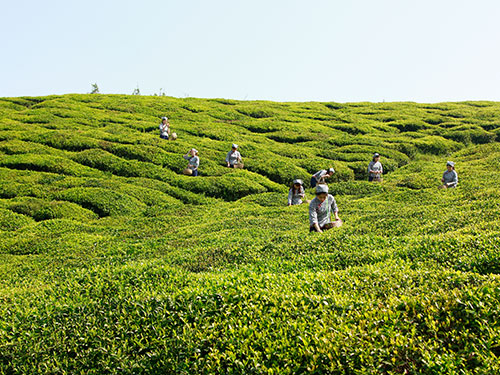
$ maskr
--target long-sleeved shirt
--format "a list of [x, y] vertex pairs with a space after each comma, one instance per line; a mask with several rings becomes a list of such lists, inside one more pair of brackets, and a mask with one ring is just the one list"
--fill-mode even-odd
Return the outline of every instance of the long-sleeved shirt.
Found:
[[234, 151], [234, 153], [232, 150], [228, 152], [226, 158], [226, 162], [232, 165], [236, 164], [239, 161], [241, 161], [241, 155], [238, 151]]
[[168, 136], [169, 125], [167, 122], [166, 124], [160, 123], [159, 127], [160, 131], [160, 134], [164, 136]]
[[458, 183], [458, 176], [456, 171], [455, 170], [451, 170], [451, 171], [446, 170], [443, 174], [443, 180], [445, 184], [447, 184], [448, 187], [456, 187]]
[[320, 182], [328, 172], [326, 171], [328, 170], [321, 170], [312, 175], [316, 180], [316, 181]]
[[[378, 162], [371, 161], [369, 164], [368, 168], [368, 172], [370, 177], [380, 177], [383, 171], [383, 169], [382, 165], [379, 160]], [[372, 173], [374, 172], [382, 172], [380, 173]]]
[[296, 190], [294, 194], [293, 190], [295, 189], [291, 188], [290, 187], [288, 198], [288, 204], [290, 205], [294, 205], [303, 204], [302, 199], [304, 196], [305, 192], [303, 187], [302, 186], [297, 190]]
[[321, 228], [326, 224], [331, 223], [331, 214], [338, 212], [338, 208], [334, 197], [329, 194], [327, 200], [326, 198], [324, 202], [320, 202], [316, 196], [310, 203], [309, 208], [309, 218], [310, 226], [313, 226], [316, 222]]
[[189, 161], [189, 165], [191, 165], [193, 170], [197, 170], [199, 166], [200, 160], [198, 156], [194, 156], [184, 155], [183, 158]]

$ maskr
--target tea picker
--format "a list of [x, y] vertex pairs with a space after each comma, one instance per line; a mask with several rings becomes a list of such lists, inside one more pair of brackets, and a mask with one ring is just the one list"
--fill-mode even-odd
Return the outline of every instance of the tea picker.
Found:
[[170, 124], [168, 120], [168, 117], [162, 117], [161, 122], [159, 126], [160, 132], [160, 138], [168, 140], [170, 139], [172, 140], [176, 140], [178, 135], [174, 132], [171, 133], [170, 126]]
[[380, 182], [382, 181], [382, 177], [383, 169], [382, 165], [380, 162], [380, 154], [376, 152], [373, 156], [372, 161], [369, 163], [368, 168], [368, 180], [371, 182]]
[[458, 184], [458, 176], [456, 171], [455, 170], [455, 163], [452, 161], [448, 161], [447, 164], [447, 169], [443, 174], [441, 181], [444, 184], [439, 187], [442, 188], [455, 188]]
[[192, 148], [187, 154], [182, 157], [187, 160], [188, 160], [188, 166], [184, 169], [183, 173], [186, 175], [198, 176], [198, 169], [200, 161], [198, 154], [198, 150]]
[[327, 170], [321, 170], [312, 175], [310, 185], [314, 188], [318, 184], [325, 183], [325, 179], [330, 177], [335, 173], [334, 168], [330, 168]]
[[302, 200], [305, 196], [305, 191], [303, 185], [303, 181], [300, 179], [296, 179], [294, 180], [293, 180], [292, 184], [289, 190], [288, 199], [288, 206], [295, 205], [299, 205], [303, 203]]
[[[316, 197], [309, 203], [309, 214], [310, 232], [321, 232], [332, 228], [341, 226], [342, 222], [338, 215], [338, 208], [334, 197], [328, 193], [328, 186], [325, 184], [319, 184], [316, 188]], [[335, 220], [332, 222], [331, 216], [333, 212]]]
[[232, 146], [231, 151], [228, 152], [225, 160], [227, 164], [227, 167], [232, 168], [243, 168], [242, 158], [240, 152], [236, 150], [238, 149], [238, 145], [233, 143]]

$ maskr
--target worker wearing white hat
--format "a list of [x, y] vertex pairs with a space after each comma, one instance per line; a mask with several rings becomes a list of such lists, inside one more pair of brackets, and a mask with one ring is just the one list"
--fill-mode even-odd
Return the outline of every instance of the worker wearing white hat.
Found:
[[[328, 193], [328, 186], [325, 184], [319, 184], [316, 188], [316, 197], [309, 203], [309, 212], [310, 232], [321, 232], [330, 228], [341, 225], [341, 221], [338, 215], [338, 208], [334, 197]], [[331, 217], [333, 213], [336, 223], [332, 223]]]
[[456, 171], [455, 170], [455, 163], [452, 161], [448, 161], [447, 164], [447, 169], [443, 174], [443, 176], [441, 180], [443, 184], [440, 188], [455, 188], [458, 184], [458, 176]]
[[300, 179], [294, 179], [289, 191], [288, 198], [288, 206], [294, 205], [298, 205], [303, 203], [301, 199], [305, 197], [305, 191], [303, 187], [303, 181]]
[[182, 157], [187, 160], [188, 160], [188, 165], [184, 173], [187, 174], [194, 176], [198, 176], [198, 169], [200, 162], [200, 160], [198, 154], [198, 150], [192, 148], [187, 154]]
[[373, 156], [372, 161], [369, 163], [368, 168], [368, 173], [369, 177], [368, 178], [370, 182], [374, 181], [376, 182], [380, 182], [382, 181], [382, 177], [383, 169], [382, 165], [380, 162], [380, 154], [376, 152]]
[[162, 121], [159, 126], [160, 132], [160, 138], [168, 140], [170, 136], [170, 124], [167, 117], [162, 117]]
[[310, 184], [312, 186], [310, 187], [314, 187], [318, 184], [325, 183], [325, 179], [332, 176], [335, 173], [334, 168], [330, 168], [327, 170], [321, 170], [312, 175]]
[[239, 166], [242, 160], [241, 154], [237, 151], [238, 147], [238, 145], [233, 143], [231, 151], [228, 152], [225, 160], [227, 164], [227, 167], [232, 168], [236, 168], [234, 167]]

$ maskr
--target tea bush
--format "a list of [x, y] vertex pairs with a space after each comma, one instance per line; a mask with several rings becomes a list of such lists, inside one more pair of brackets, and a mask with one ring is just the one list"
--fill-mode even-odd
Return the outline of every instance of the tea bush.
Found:
[[30, 197], [18, 197], [4, 202], [5, 207], [14, 212], [30, 216], [37, 221], [59, 218], [63, 218], [74, 219], [80, 221], [86, 221], [98, 218], [93, 212], [83, 208], [77, 204], [67, 202], [51, 201], [49, 202], [42, 199]]
[[137, 199], [125, 194], [119, 193], [102, 188], [92, 187], [86, 188], [72, 188], [64, 190], [57, 194], [57, 198], [78, 204], [98, 214], [100, 217], [112, 215], [136, 215], [141, 213], [145, 210], [146, 206]]
[[[66, 95], [34, 98], [0, 98], [0, 374], [108, 373], [359, 374], [499, 374], [500, 250], [499, 164], [500, 104], [491, 102], [436, 103], [283, 103], [209, 99], [111, 95]], [[308, 204], [287, 207], [287, 193], [293, 178], [303, 178], [308, 200], [315, 196], [308, 184], [313, 172], [331, 167], [337, 171], [327, 184], [337, 202], [343, 226], [323, 233], [309, 233]], [[184, 154], [193, 146], [200, 151], [200, 177], [183, 176]], [[456, 189], [438, 190], [447, 160], [454, 160], [460, 181]], [[383, 183], [368, 183], [366, 170], [374, 152], [379, 152], [384, 169]], [[232, 143], [239, 143], [246, 169], [226, 169], [224, 159]], [[157, 125], [164, 114], [180, 137], [175, 141], [160, 140]]]

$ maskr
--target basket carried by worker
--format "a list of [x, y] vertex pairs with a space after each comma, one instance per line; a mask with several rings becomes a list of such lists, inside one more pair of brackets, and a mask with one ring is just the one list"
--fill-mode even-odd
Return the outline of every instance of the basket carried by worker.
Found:
[[177, 134], [174, 132], [172, 133], [170, 138], [172, 139], [170, 140], [176, 140], [177, 138]]
[[192, 169], [188, 168], [186, 168], [183, 170], [183, 174], [185, 175], [189, 175], [189, 176], [193, 174], [193, 173]]
[[236, 163], [234, 164], [234, 168], [242, 169], [244, 168], [244, 164], [240, 162], [241, 163]]
[[339, 219], [327, 224], [325, 224], [324, 228], [326, 229], [330, 229], [335, 227], [339, 227], [342, 226], [343, 223], [342, 220]]

